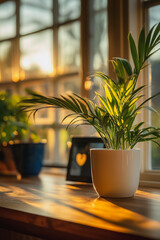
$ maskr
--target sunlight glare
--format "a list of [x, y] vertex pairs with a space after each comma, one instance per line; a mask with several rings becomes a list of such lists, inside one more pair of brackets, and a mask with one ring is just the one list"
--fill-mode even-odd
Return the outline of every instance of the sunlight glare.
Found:
[[45, 48], [44, 50], [40, 52], [35, 55], [35, 54], [27, 56], [24, 57], [26, 58], [22, 58], [21, 65], [22, 63], [22, 68], [27, 69], [25, 70], [29, 70], [33, 67], [31, 66], [36, 66], [40, 68], [43, 72], [47, 74], [52, 75], [54, 71], [53, 70], [53, 64], [50, 60], [50, 53], [46, 51], [45, 52]]

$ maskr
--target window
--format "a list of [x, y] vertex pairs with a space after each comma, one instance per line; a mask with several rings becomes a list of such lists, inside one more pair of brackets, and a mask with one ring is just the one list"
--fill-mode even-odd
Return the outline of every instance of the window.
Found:
[[[150, 69], [149, 83], [151, 86], [151, 93], [152, 95], [160, 91], [160, 85], [159, 81], [160, 71], [160, 61], [159, 63], [160, 58], [160, 54], [158, 51], [150, 60], [151, 64]], [[154, 170], [160, 170], [160, 147], [154, 144], [151, 144], [151, 168]], [[154, 24], [160, 22], [160, 14], [159, 16], [160, 8], [160, 3], [159, 5], [151, 7], [148, 10], [148, 24], [150, 29]], [[158, 127], [160, 127], [160, 123], [159, 116], [158, 114], [150, 113], [151, 114], [150, 118], [151, 124], [155, 125]], [[158, 97], [154, 98], [151, 103], [154, 108], [159, 112], [160, 112], [160, 107], [159, 105], [160, 99], [159, 95]]]
[[[76, 0], [9, 0], [0, 2], [0, 88], [13, 93], [24, 95], [26, 87], [46, 95], [58, 96], [68, 91], [89, 95], [90, 88], [84, 88], [84, 83], [88, 74], [95, 70], [103, 70], [107, 71], [108, 49], [107, 10], [107, 0], [94, 0], [90, 1]], [[79, 135], [83, 134], [83, 128], [71, 128], [66, 132], [66, 122], [62, 124], [62, 120], [65, 113], [64, 109], [52, 111], [52, 109], [39, 111], [36, 118], [35, 127], [40, 135], [47, 140], [47, 144], [44, 164], [49, 165], [66, 165], [67, 161], [67, 143], [72, 135]], [[91, 50], [84, 51], [89, 48]]]
[[[150, 64], [148, 72], [149, 95], [152, 95], [160, 91], [159, 77], [160, 73], [160, 65], [159, 58], [160, 60], [160, 55], [159, 50], [157, 53], [152, 56], [151, 57], [149, 61]], [[146, 21], [145, 22], [147, 26], [147, 29], [151, 29], [152, 26], [157, 23], [160, 22], [160, 18], [159, 14], [160, 10], [160, 1], [146, 1], [145, 3], [144, 1], [145, 13], [145, 17]], [[149, 143], [149, 157], [148, 166], [147, 166], [149, 170], [160, 170], [160, 147], [157, 145], [153, 143]], [[159, 114], [149, 112], [148, 121], [151, 124], [155, 126], [160, 127]], [[160, 98], [158, 95], [155, 99], [154, 97], [150, 103], [151, 107], [152, 105], [159, 113], [160, 109], [159, 104]]]
[[[141, 180], [140, 184], [143, 186], [160, 187], [160, 156], [160, 149], [158, 145], [150, 143], [144, 143], [140, 144], [140, 148], [142, 149]], [[138, 7], [135, 12], [137, 15], [137, 27], [138, 25], [137, 31], [137, 35], [142, 27], [145, 26], [146, 32], [156, 23], [160, 22], [159, 11], [160, 1], [148, 0], [139, 1]], [[160, 55], [158, 51], [155, 55], [150, 58], [149, 62], [149, 67], [143, 70], [143, 72], [140, 77], [139, 85], [146, 84], [149, 86], [146, 89], [144, 94], [150, 96], [160, 91], [160, 86], [158, 80], [157, 75], [159, 71], [159, 66], [158, 59], [160, 59]], [[159, 119], [158, 114], [153, 113], [147, 110], [144, 110], [143, 114], [140, 116], [141, 120], [146, 122], [147, 124], [159, 126]], [[154, 107], [158, 111], [160, 110], [158, 104], [160, 97], [156, 97], [149, 102], [149, 105]]]

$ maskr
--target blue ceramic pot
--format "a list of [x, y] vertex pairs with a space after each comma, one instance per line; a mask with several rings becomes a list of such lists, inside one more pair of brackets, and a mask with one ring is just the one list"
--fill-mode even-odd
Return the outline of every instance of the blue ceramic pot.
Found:
[[41, 142], [39, 143], [19, 143], [12, 145], [13, 154], [15, 163], [18, 171], [22, 176], [36, 176], [39, 174], [42, 167], [42, 164], [44, 155], [44, 151], [45, 143], [41, 143]]

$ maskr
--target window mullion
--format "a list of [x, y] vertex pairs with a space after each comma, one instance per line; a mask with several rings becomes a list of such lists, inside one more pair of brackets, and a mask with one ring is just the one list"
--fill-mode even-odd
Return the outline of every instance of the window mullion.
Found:
[[84, 86], [86, 78], [90, 74], [90, 70], [89, 68], [90, 64], [89, 51], [89, 20], [90, 16], [89, 12], [91, 4], [91, 1], [89, 0], [87, 1], [81, 0], [81, 19], [80, 17], [81, 23], [80, 22], [81, 26], [81, 92], [83, 96], [89, 97], [89, 91], [85, 90]]
[[[19, 35], [20, 29], [20, 0], [15, 1], [16, 3], [16, 37], [14, 41], [15, 41], [15, 52], [13, 54], [13, 63], [15, 60], [15, 71], [17, 75], [17, 80], [18, 82], [21, 78], [20, 61], [20, 33]], [[16, 84], [16, 88], [18, 93], [19, 93], [19, 89], [20, 85], [18, 84]], [[12, 75], [12, 79], [13, 81], [13, 77]]]
[[[121, 0], [123, 1], [115, 0], [108, 0], [108, 22], [109, 42], [109, 59], [111, 59], [116, 56], [116, 57], [120, 57], [128, 59], [129, 55], [128, 46], [128, 38], [127, 38], [129, 30], [129, 0]], [[111, 76], [113, 71], [112, 69], [112, 66], [113, 65], [109, 64], [109, 71]]]
[[53, 29], [53, 61], [54, 67], [53, 65], [54, 72], [57, 76], [58, 71], [57, 67], [58, 69], [58, 26], [57, 28], [58, 24], [58, 0], [54, 0], [53, 11], [53, 24], [55, 27]]

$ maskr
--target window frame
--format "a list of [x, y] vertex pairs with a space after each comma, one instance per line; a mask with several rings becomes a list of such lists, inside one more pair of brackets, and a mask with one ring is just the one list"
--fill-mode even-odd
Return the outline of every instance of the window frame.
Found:
[[[143, 151], [142, 156], [143, 156], [141, 169], [140, 182], [140, 186], [156, 187], [160, 187], [160, 170], [152, 170], [151, 167], [151, 157], [150, 159], [151, 144], [149, 143], [143, 143], [143, 147], [142, 145]], [[142, 12], [143, 24], [146, 29], [147, 32], [148, 28], [148, 17], [147, 19], [148, 10], [149, 8], [160, 4], [160, 0], [150, 0], [146, 1], [143, 1], [142, 5], [142, 9], [143, 13]], [[148, 83], [150, 68], [145, 70], [144, 70], [141, 83], [142, 82], [144, 84]], [[145, 120], [149, 120], [149, 116], [148, 113], [143, 113], [144, 117]], [[147, 89], [145, 93], [149, 95], [149, 89]]]

